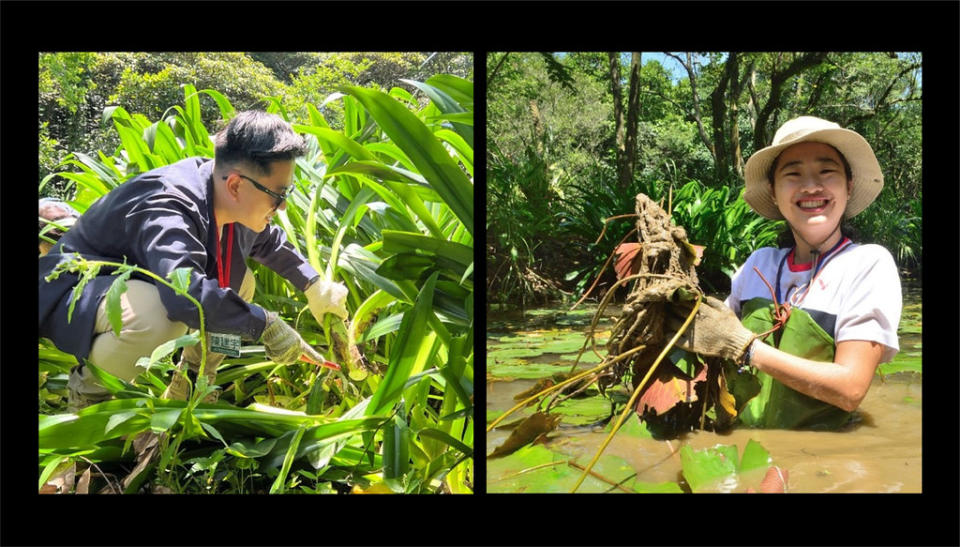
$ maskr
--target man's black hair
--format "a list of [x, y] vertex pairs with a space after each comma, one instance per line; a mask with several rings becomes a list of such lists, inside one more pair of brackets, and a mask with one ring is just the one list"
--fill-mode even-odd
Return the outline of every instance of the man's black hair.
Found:
[[242, 163], [247, 164], [264, 174], [269, 174], [271, 162], [282, 160], [293, 160], [306, 154], [306, 146], [303, 138], [281, 117], [261, 111], [241, 111], [214, 137], [215, 149], [215, 160], [218, 165]]

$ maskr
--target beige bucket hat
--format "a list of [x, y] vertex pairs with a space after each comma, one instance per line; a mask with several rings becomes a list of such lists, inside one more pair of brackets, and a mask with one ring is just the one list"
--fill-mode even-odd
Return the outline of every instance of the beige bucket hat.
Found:
[[883, 177], [879, 164], [871, 147], [863, 137], [854, 131], [842, 128], [836, 123], [810, 116], [802, 116], [787, 121], [778, 129], [771, 145], [756, 152], [748, 160], [745, 166], [745, 200], [755, 212], [767, 218], [777, 220], [784, 218], [773, 198], [768, 173], [771, 165], [784, 149], [802, 142], [819, 142], [833, 146], [843, 155], [850, 167], [852, 176], [852, 191], [844, 213], [844, 218], [851, 218], [862, 211], [875, 200], [883, 186]]

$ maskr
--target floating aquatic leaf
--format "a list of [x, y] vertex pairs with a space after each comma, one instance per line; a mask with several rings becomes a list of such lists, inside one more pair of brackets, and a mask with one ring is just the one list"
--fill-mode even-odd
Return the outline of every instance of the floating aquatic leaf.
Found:
[[688, 445], [684, 445], [680, 451], [684, 477], [693, 492], [719, 488], [729, 491], [735, 485], [738, 460], [737, 447], [733, 445], [719, 445], [715, 447], [701, 450], [694, 450]]
[[525, 446], [514, 453], [502, 458], [487, 461], [487, 491], [491, 493], [552, 492], [566, 492], [559, 484], [565, 479], [569, 481], [575, 480], [575, 472], [566, 464], [567, 458], [540, 445]]
[[751, 439], [749, 439], [741, 457], [738, 468], [738, 472], [742, 473], [750, 470], [766, 468], [770, 465], [772, 460], [768, 451], [759, 443]]
[[488, 364], [487, 369], [488, 376], [504, 378], [531, 379], [550, 377], [554, 374], [569, 372], [570, 365], [557, 365], [533, 363], [527, 364], [520, 362], [508, 362], [500, 364]]
[[487, 354], [487, 360], [488, 364], [492, 362], [498, 362], [513, 358], [524, 357], [533, 357], [542, 355], [543, 351], [537, 349], [521, 348], [510, 349], [489, 351]]
[[[636, 413], [631, 413], [624, 421], [617, 433], [617, 436], [625, 435], [631, 437], [649, 439], [654, 439], [653, 435], [648, 429], [646, 423], [642, 421]], [[611, 420], [605, 427], [604, 432], [609, 433], [617, 420]]]
[[888, 375], [900, 372], [911, 372], [922, 373], [922, 355], [917, 352], [917, 355], [905, 354], [898, 354], [891, 363], [882, 363], [878, 368], [878, 373], [884, 375]]
[[[487, 472], [487, 492], [492, 493], [568, 493], [582, 471], [568, 463], [569, 457], [552, 451], [541, 445], [525, 446], [514, 453], [504, 457], [488, 461]], [[623, 492], [613, 484], [624, 480], [621, 486], [629, 491], [633, 490], [634, 484], [631, 477], [635, 472], [624, 459], [613, 456], [605, 456], [597, 463], [596, 472], [610, 482], [603, 481], [590, 474], [578, 491], [590, 493], [613, 492]]]
[[[737, 445], [721, 445], [696, 451], [686, 444], [680, 451], [683, 469], [683, 476], [694, 493], [708, 491], [733, 491], [741, 481], [741, 475], [762, 471], [770, 466], [772, 461], [768, 451], [751, 438], [744, 448], [742, 457], [738, 457]], [[784, 476], [785, 471], [781, 469], [780, 474]]]
[[608, 419], [612, 416], [613, 410], [613, 405], [611, 400], [601, 396], [580, 399], [570, 398], [550, 410], [563, 416], [562, 421], [565, 424], [578, 426], [592, 424]]
[[541, 342], [544, 338], [544, 335], [539, 333], [526, 333], [528, 334], [523, 334], [511, 336], [493, 337], [488, 336], [488, 347], [493, 340], [499, 347], [503, 347], [500, 344], [505, 345], [515, 343], [520, 343], [533, 344]]
[[[543, 344], [539, 349], [545, 353], [559, 353], [557, 354], [576, 353], [584, 346], [584, 340], [582, 335], [577, 335], [575, 338], [561, 339]], [[598, 347], [602, 347], [602, 343], [598, 341]]]
[[[588, 348], [581, 356], [579, 362], [580, 363], [588, 364], [599, 363], [602, 361], [602, 357], [598, 356], [598, 355]], [[571, 354], [564, 355], [560, 358], [564, 360], [572, 361], [576, 360], [577, 354], [573, 353]]]
[[[776, 467], [770, 467], [767, 472], [764, 478], [759, 485], [759, 492], [764, 493], [786, 493], [789, 474], [787, 470]], [[746, 493], [752, 493], [757, 492], [752, 488], [747, 488]]]

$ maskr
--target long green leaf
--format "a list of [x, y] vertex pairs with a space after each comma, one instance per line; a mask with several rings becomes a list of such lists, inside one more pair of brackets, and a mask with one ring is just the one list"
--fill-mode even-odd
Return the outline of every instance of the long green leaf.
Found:
[[158, 362], [178, 349], [184, 347], [195, 345], [199, 343], [199, 331], [194, 331], [172, 340], [166, 341], [155, 348], [152, 352], [149, 358], [145, 357], [139, 359], [136, 364], [141, 367], [148, 369], [152, 367]]
[[474, 86], [471, 81], [455, 76], [447, 74], [437, 74], [427, 79], [426, 83], [439, 89], [445, 92], [455, 100], [462, 106], [468, 110], [473, 110]]
[[122, 317], [121, 296], [127, 289], [126, 281], [128, 280], [133, 272], [131, 268], [119, 274], [112, 283], [106, 294], [106, 310], [109, 321], [115, 335], [119, 337], [122, 326]]
[[404, 384], [410, 376], [419, 352], [421, 343], [426, 337], [428, 330], [428, 315], [433, 314], [432, 304], [437, 275], [435, 272], [427, 281], [419, 293], [413, 308], [405, 313], [395, 344], [394, 349], [390, 356], [387, 373], [380, 383], [367, 408], [365, 415], [377, 415], [394, 404], [402, 392]]
[[380, 126], [405, 153], [469, 231], [473, 234], [473, 184], [460, 169], [430, 130], [412, 113], [390, 96], [378, 91], [356, 87], [345, 87], [346, 91], [357, 98], [370, 113]]
[[336, 265], [338, 257], [341, 242], [348, 228], [353, 227], [356, 223], [354, 219], [357, 214], [362, 208], [366, 206], [367, 202], [374, 194], [374, 190], [368, 187], [364, 187], [361, 191], [351, 202], [349, 207], [340, 220], [339, 227], [331, 246], [331, 256], [327, 265], [326, 278], [330, 280], [334, 279]]
[[473, 457], [473, 449], [462, 442], [456, 439], [444, 432], [434, 428], [425, 428], [417, 432], [419, 436], [434, 439], [439, 441], [458, 450], [468, 457]]
[[204, 89], [199, 92], [202, 93], [206, 93], [215, 100], [221, 113], [221, 117], [225, 120], [228, 120], [234, 117], [235, 113], [235, 109], [227, 98], [222, 94], [212, 89]]
[[269, 494], [283, 493], [284, 485], [287, 475], [294, 460], [301, 440], [305, 431], [305, 427], [301, 426], [295, 433], [291, 441], [288, 449], [281, 469], [270, 489]]
[[[328, 143], [334, 150], [338, 148], [343, 150], [359, 160], [375, 160], [374, 156], [360, 145], [340, 132], [328, 128], [303, 125], [297, 124], [293, 124], [293, 128], [297, 131], [315, 135], [320, 141]], [[328, 164], [333, 164], [336, 158], [328, 158]]]
[[409, 453], [410, 435], [409, 428], [400, 416], [396, 415], [384, 428], [383, 449], [384, 479], [398, 478], [406, 474], [410, 467], [409, 462], [410, 457]]
[[473, 261], [473, 252], [472, 248], [464, 245], [420, 234], [390, 230], [383, 230], [384, 251], [388, 253], [395, 253], [414, 252], [418, 250], [444, 256], [453, 260], [465, 267], [470, 265]]
[[437, 137], [446, 142], [457, 152], [458, 156], [470, 175], [473, 176], [473, 146], [466, 141], [461, 135], [452, 131], [443, 128], [435, 133]]
[[51, 458], [40, 475], [38, 489], [43, 487], [47, 480], [53, 473], [61, 463], [68, 459], [66, 456], [57, 456]]
[[[411, 80], [401, 79], [401, 81], [414, 86], [420, 89], [426, 93], [441, 112], [445, 114], [460, 114], [467, 111], [459, 103], [444, 91], [432, 85]], [[457, 134], [472, 148], [473, 146], [473, 129], [472, 124], [454, 123], [453, 126]]]

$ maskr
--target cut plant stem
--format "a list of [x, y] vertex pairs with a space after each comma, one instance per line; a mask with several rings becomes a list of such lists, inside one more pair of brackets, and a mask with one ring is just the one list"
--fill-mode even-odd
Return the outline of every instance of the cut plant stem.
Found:
[[627, 415], [633, 411], [633, 406], [639, 394], [660, 363], [673, 347], [678, 339], [685, 331], [696, 315], [702, 301], [702, 295], [698, 294], [697, 299], [691, 312], [681, 327], [664, 348], [648, 370], [647, 373], [635, 389], [624, 410], [608, 435], [580, 478], [574, 486], [570, 493], [575, 493], [586, 477], [588, 473], [598, 460], [600, 456], [621, 426]]
[[560, 460], [558, 461], [548, 462], [523, 469], [514, 473], [495, 479], [490, 482], [497, 482], [513, 478], [521, 475], [530, 472], [540, 469], [570, 463], [566, 460]]
[[344, 320], [331, 314], [327, 314], [324, 319], [327, 324], [334, 356], [341, 363], [346, 366], [349, 377], [355, 381], [363, 381], [368, 375], [368, 371], [363, 362], [364, 358], [357, 347], [349, 337]]
[[321, 366], [335, 370], [339, 370], [342, 368], [337, 364], [327, 360], [320, 362], [316, 361], [304, 354], [300, 356], [300, 361], [310, 364]]
[[631, 490], [625, 487], [621, 483], [624, 481], [616, 482], [596, 472], [592, 471], [577, 463], [572, 461], [568, 461], [568, 464], [572, 467], [579, 469], [586, 472], [598, 479], [616, 488], [628, 493], [632, 493]]

